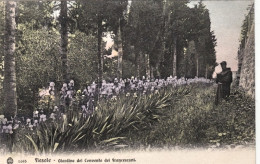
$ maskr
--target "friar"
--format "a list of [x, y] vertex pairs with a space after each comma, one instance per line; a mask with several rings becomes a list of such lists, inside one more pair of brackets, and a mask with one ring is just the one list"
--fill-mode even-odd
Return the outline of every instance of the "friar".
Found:
[[222, 70], [223, 71], [218, 74], [217, 75], [216, 83], [218, 84], [217, 92], [215, 102], [215, 103], [217, 106], [219, 102], [223, 97], [226, 101], [230, 94], [230, 88], [232, 81], [232, 72], [230, 68], [227, 68], [227, 64], [226, 61], [223, 61], [220, 63]]

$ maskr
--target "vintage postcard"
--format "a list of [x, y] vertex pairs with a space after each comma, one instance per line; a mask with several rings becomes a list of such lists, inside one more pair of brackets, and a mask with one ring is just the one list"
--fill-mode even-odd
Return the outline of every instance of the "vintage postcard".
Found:
[[0, 0], [0, 164], [22, 164], [95, 163], [156, 164], [160, 163], [173, 164], [256, 164], [255, 73], [255, 6], [255, 0], [82, 0]]

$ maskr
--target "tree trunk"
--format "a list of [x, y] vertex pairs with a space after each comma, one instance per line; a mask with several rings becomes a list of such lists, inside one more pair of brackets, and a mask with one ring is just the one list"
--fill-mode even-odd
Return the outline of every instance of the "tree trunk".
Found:
[[173, 55], [173, 62], [172, 60], [173, 67], [172, 72], [173, 70], [172, 74], [173, 72], [172, 76], [174, 76], [172, 77], [177, 76], [177, 70], [176, 72], [177, 68], [177, 62], [176, 64], [177, 53], [177, 44], [176, 46], [177, 42], [177, 40], [178, 39], [174, 38], [173, 49], [173, 53], [172, 51]]
[[15, 53], [14, 55], [15, 49], [15, 32], [16, 28], [15, 15], [16, 2], [14, 1], [6, 1], [6, 5], [5, 28], [5, 47], [4, 68], [4, 113], [5, 117], [9, 120], [11, 120], [11, 117], [15, 117], [17, 112], [17, 103], [16, 82], [15, 61]]
[[145, 64], [146, 72], [146, 76], [149, 80], [150, 78], [151, 72], [150, 68], [150, 64], [149, 55], [147, 54], [145, 54]]
[[154, 67], [152, 66], [150, 66], [150, 78], [153, 79], [154, 79]]
[[196, 76], [199, 77], [199, 56], [197, 52], [196, 55]]
[[134, 48], [136, 47], [133, 47], [133, 51], [135, 54], [135, 59], [136, 73], [136, 77], [140, 77], [139, 78], [141, 77], [140, 72], [140, 56], [139, 52]]
[[[164, 56], [166, 52], [166, 41], [168, 30], [167, 32], [168, 28], [168, 24], [170, 15], [169, 13], [167, 17], [169, 18], [166, 18], [166, 14], [167, 0], [164, 0], [163, 5], [163, 22], [162, 31], [163, 29], [162, 36], [162, 50], [161, 61], [164, 61]], [[156, 70], [158, 70], [157, 67]]]
[[208, 76], [208, 64], [206, 64], [205, 73], [205, 77], [207, 80]]
[[118, 72], [117, 70], [118, 74], [118, 76], [117, 74], [118, 79], [122, 78], [123, 66], [122, 68], [123, 60], [123, 51], [122, 38], [121, 29], [121, 25], [120, 25], [121, 23], [119, 19], [119, 23], [118, 36], [118, 43], [117, 41], [118, 49]]
[[99, 85], [98, 85], [99, 87], [101, 83], [103, 78], [103, 59], [101, 50], [102, 42], [102, 20], [101, 18], [97, 18], [99, 19], [98, 22], [98, 31], [97, 35], [98, 39], [98, 51], [97, 55], [98, 59], [98, 81]]
[[159, 69], [160, 62], [159, 59], [156, 63], [155, 69], [156, 71], [156, 78], [159, 77], [157, 78], [161, 78], [161, 75]]
[[68, 63], [67, 56], [68, 38], [68, 33], [67, 16], [67, 2], [66, 0], [62, 0], [60, 5], [61, 5], [60, 15], [61, 33], [61, 49], [60, 49], [62, 64], [62, 71], [63, 81], [65, 81], [65, 82], [69, 80], [68, 73]]

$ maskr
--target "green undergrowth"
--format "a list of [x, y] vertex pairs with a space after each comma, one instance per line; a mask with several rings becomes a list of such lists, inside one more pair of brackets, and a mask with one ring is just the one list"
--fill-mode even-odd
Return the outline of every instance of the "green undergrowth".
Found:
[[187, 86], [182, 86], [174, 88], [170, 87], [161, 90], [155, 94], [149, 94], [136, 97], [132, 95], [128, 96], [122, 95], [116, 99], [100, 100], [94, 112], [93, 116], [86, 119], [81, 118], [78, 112], [69, 112], [63, 121], [55, 122], [50, 121], [40, 125], [37, 130], [31, 131], [22, 128], [15, 132], [16, 136], [13, 150], [17, 152], [40, 154], [43, 153], [101, 151], [129, 149], [136, 149], [144, 147], [201, 146], [206, 146], [215, 145], [220, 146], [230, 144], [243, 144], [249, 142], [254, 142], [255, 132], [255, 112], [254, 101], [237, 88], [233, 88], [229, 101], [223, 101], [217, 106], [214, 105], [215, 93], [216, 87], [210, 84], [194, 84]]
[[[232, 89], [230, 97], [227, 101], [223, 100], [218, 107], [214, 105], [216, 86], [195, 85], [190, 93], [182, 97], [181, 100], [169, 106], [159, 124], [156, 124], [151, 131], [139, 131], [137, 135], [132, 136], [133, 145], [138, 147], [142, 146], [167, 147], [177, 146], [184, 147], [206, 147], [210, 146], [219, 147], [224, 147], [228, 145], [238, 145], [250, 143], [255, 143], [255, 103], [253, 99], [245, 95], [240, 89], [236, 88]], [[137, 140], [141, 144], [139, 145], [134, 144]]]

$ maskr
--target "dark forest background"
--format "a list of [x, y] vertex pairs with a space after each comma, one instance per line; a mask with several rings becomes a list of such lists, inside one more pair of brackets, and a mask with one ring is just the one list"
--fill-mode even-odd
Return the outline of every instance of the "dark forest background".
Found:
[[[57, 89], [64, 82], [70, 79], [74, 79], [77, 90], [94, 81], [99, 82], [103, 79], [110, 81], [116, 77], [121, 78], [128, 78], [132, 76], [140, 77], [145, 76], [149, 78], [165, 78], [170, 75], [180, 77], [194, 78], [194, 76], [211, 78], [216, 65], [216, 54], [215, 50], [216, 42], [215, 36], [211, 28], [209, 12], [201, 2], [191, 8], [187, 6], [189, 0], [148, 0], [144, 1], [134, 0], [130, 3], [126, 0], [99, 0], [79, 0], [75, 1], [18, 1], [9, 6], [4, 2], [0, 2], [0, 49], [1, 79], [0, 84], [1, 103], [5, 97], [12, 100], [17, 95], [17, 101], [18, 109], [36, 105], [39, 88], [47, 86], [50, 81], [55, 81]], [[104, 39], [109, 33], [112, 37], [114, 44], [111, 48], [107, 49]], [[17, 89], [11, 88], [3, 90], [4, 72], [6, 76], [6, 84], [15, 85]], [[4, 63], [8, 64], [11, 60], [15, 61], [15, 65], [9, 65], [8, 70], [4, 70]], [[4, 96], [13, 89], [12, 97]], [[13, 33], [8, 34], [8, 27], [12, 27]], [[113, 57], [109, 57], [113, 51], [118, 54]], [[11, 37], [15, 38], [12, 43], [7, 41]], [[4, 52], [9, 58], [4, 59]], [[7, 17], [13, 13], [14, 17]], [[14, 44], [15, 48], [9, 48]], [[16, 74], [9, 74], [11, 72]]]

